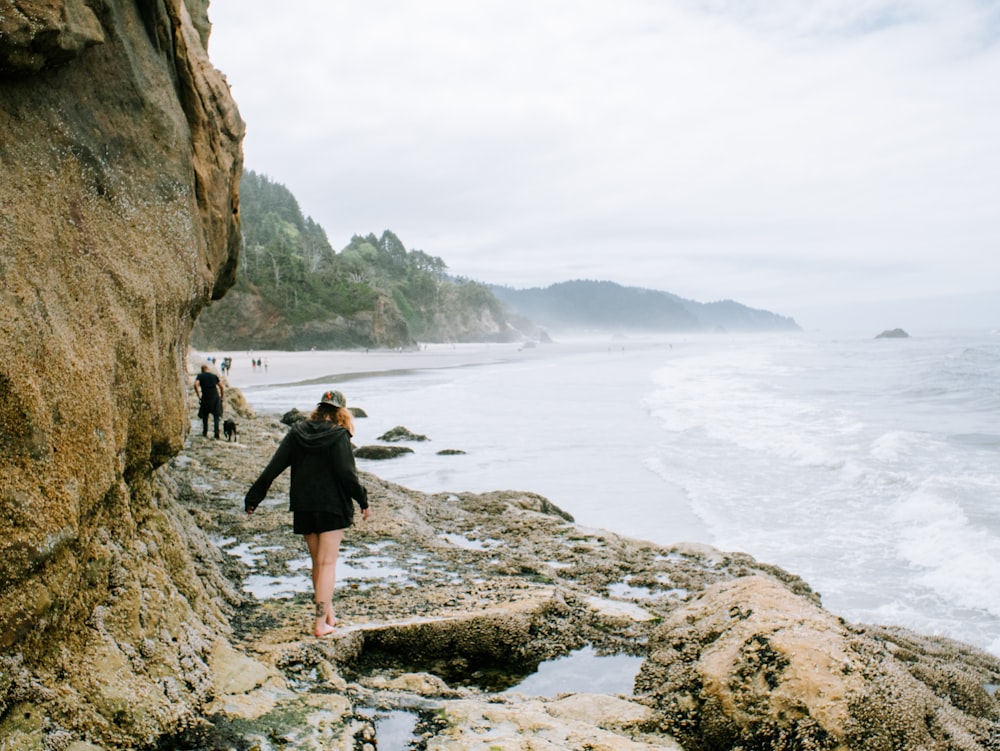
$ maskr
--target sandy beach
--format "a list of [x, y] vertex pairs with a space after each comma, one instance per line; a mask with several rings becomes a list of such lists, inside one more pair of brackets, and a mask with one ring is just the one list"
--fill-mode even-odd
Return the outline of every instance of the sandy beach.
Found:
[[[427, 344], [416, 350], [336, 350], [286, 351], [276, 350], [189, 352], [189, 367], [198, 367], [210, 357], [214, 358], [217, 369], [225, 357], [232, 357], [232, 368], [226, 379], [236, 388], [296, 383], [326, 376], [360, 376], [370, 374], [433, 368], [441, 368], [497, 362], [524, 354], [521, 343], [505, 344]], [[259, 367], [252, 364], [257, 359], [262, 363]]]
[[[418, 350], [375, 350], [281, 351], [277, 350], [188, 352], [188, 369], [195, 373], [208, 358], [215, 358], [216, 371], [225, 357], [232, 357], [232, 369], [226, 376], [228, 383], [235, 388], [244, 388], [309, 382], [313, 379], [342, 381], [376, 374], [459, 367], [562, 356], [594, 351], [664, 345], [663, 340], [644, 340], [614, 341], [605, 335], [599, 337], [574, 339], [532, 346], [521, 343], [491, 343], [421, 344]], [[258, 359], [262, 363], [259, 367], [251, 364]]]

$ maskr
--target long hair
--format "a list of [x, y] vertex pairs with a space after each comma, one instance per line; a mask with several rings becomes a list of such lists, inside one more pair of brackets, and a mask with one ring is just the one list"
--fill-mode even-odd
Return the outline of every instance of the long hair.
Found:
[[353, 438], [355, 430], [353, 416], [347, 408], [331, 405], [324, 403], [320, 403], [309, 416], [309, 421], [327, 421], [332, 422], [346, 429]]

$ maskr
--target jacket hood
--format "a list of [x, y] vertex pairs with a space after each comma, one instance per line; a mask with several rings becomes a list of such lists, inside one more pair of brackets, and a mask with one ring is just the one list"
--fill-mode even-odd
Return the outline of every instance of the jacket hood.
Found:
[[292, 433], [300, 446], [307, 450], [316, 450], [328, 447], [345, 436], [347, 432], [345, 428], [327, 421], [319, 421], [301, 420], [292, 426]]

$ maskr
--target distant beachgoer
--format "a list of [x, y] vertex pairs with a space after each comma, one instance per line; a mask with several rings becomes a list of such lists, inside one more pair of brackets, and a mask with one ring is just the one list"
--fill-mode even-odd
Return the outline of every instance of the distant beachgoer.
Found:
[[220, 419], [223, 413], [223, 402], [224, 388], [218, 376], [211, 372], [208, 365], [202, 365], [200, 373], [195, 377], [194, 390], [200, 401], [198, 416], [203, 422], [203, 436], [208, 437], [208, 419], [211, 415], [214, 420], [214, 435], [215, 439], [220, 439]]
[[287, 468], [291, 466], [290, 509], [293, 513], [293, 531], [303, 536], [311, 557], [315, 610], [314, 636], [323, 637], [334, 633], [337, 622], [331, 605], [336, 581], [336, 565], [344, 532], [354, 522], [354, 501], [361, 509], [362, 519], [367, 520], [370, 514], [367, 492], [359, 479], [351, 444], [354, 429], [353, 418], [340, 391], [327, 391], [307, 419], [296, 422], [284, 437], [268, 464], [246, 494], [244, 504], [247, 515], [252, 514], [265, 497], [272, 483]]

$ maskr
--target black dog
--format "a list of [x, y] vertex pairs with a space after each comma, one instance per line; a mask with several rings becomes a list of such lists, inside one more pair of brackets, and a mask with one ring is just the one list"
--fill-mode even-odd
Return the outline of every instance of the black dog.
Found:
[[235, 421], [231, 419], [226, 419], [223, 426], [224, 430], [224, 434], [227, 441], [238, 441], [237, 432], [237, 426]]

